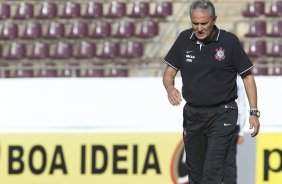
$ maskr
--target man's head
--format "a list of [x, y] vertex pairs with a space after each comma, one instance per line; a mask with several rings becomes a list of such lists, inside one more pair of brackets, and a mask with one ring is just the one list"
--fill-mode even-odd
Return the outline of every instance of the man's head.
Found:
[[193, 30], [196, 37], [200, 40], [204, 42], [206, 42], [210, 40], [212, 36], [213, 32], [213, 26], [215, 25], [216, 19], [215, 9], [213, 5], [210, 1], [206, 0], [194, 0], [190, 7], [190, 12], [189, 10]]

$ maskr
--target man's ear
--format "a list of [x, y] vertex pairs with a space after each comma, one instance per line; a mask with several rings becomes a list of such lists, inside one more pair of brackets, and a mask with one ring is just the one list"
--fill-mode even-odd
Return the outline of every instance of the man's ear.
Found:
[[217, 17], [216, 15], [213, 19], [213, 24], [215, 25], [217, 18]]

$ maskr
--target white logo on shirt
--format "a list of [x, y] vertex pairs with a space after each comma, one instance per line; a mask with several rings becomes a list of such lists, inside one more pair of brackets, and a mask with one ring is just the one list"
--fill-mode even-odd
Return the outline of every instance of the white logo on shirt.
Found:
[[193, 59], [195, 59], [195, 56], [188, 53], [192, 53], [194, 51], [186, 51], [186, 61], [189, 62], [193, 62]]

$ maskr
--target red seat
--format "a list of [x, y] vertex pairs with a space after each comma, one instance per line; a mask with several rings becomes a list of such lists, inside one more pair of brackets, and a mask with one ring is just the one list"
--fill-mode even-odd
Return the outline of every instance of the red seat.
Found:
[[90, 26], [89, 35], [88, 33], [89, 37], [96, 38], [106, 38], [111, 36], [112, 35], [111, 30], [112, 32], [111, 25], [109, 22], [101, 21], [97, 21], [99, 22], [96, 22]]
[[266, 42], [262, 40], [256, 40], [258, 41], [254, 40], [256, 41], [252, 41], [249, 46], [249, 50], [247, 52], [248, 56], [253, 57], [258, 57], [265, 56], [266, 54]]
[[57, 73], [56, 64], [52, 63], [45, 63], [47, 64], [43, 64], [45, 65], [41, 67], [43, 68], [40, 68], [39, 72], [37, 77], [57, 77]]
[[168, 16], [172, 15], [172, 2], [161, 1], [157, 1], [156, 4], [156, 6], [153, 14], [152, 15], [153, 17], [164, 18]]
[[91, 1], [86, 3], [88, 4], [87, 5], [86, 10], [83, 14], [82, 17], [88, 19], [94, 19], [98, 18], [103, 17], [103, 4], [101, 2], [97, 2]]
[[253, 66], [252, 71], [253, 75], [261, 75], [259, 76], [264, 75], [262, 76], [268, 75], [268, 62], [266, 61], [255, 61], [254, 64], [254, 68]]
[[46, 33], [45, 37], [51, 39], [56, 39], [61, 38], [65, 36], [65, 28], [63, 23], [55, 22], [51, 22], [48, 24], [47, 31], [47, 35]]
[[269, 11], [270, 12], [268, 12], [264, 14], [268, 17], [281, 17], [282, 15], [282, 1], [280, 0], [281, 1], [276, 0], [278, 1], [272, 1]]
[[22, 43], [14, 42], [12, 42], [9, 46], [8, 51], [8, 55], [7, 53], [6, 59], [13, 60], [20, 60], [26, 57], [26, 45]]
[[152, 38], [158, 35], [159, 33], [159, 27], [158, 23], [152, 20], [146, 20], [141, 23], [141, 28], [140, 32], [136, 34], [137, 37], [144, 38]]
[[282, 61], [276, 61], [274, 64], [273, 71], [272, 75], [278, 76], [282, 76]]
[[150, 7], [149, 2], [139, 1], [135, 1], [133, 5], [133, 7], [131, 13], [129, 15], [130, 17], [135, 18], [143, 18], [149, 16]]
[[9, 4], [7, 4], [3, 2], [1, 2], [0, 5], [0, 19], [6, 19], [10, 17], [10, 11], [11, 13], [10, 9], [11, 9]]
[[70, 38], [78, 39], [82, 38], [87, 37], [88, 33], [88, 25], [86, 23], [82, 22], [80, 22], [76, 21], [72, 23], [70, 31], [70, 33], [66, 36]]
[[76, 54], [75, 55], [76, 58], [81, 59], [89, 59], [94, 57], [95, 55], [96, 57], [96, 44], [92, 42], [83, 41], [79, 43], [78, 49]]
[[16, 23], [10, 22], [5, 22], [5, 23], [0, 25], [0, 38], [5, 40], [9, 40], [14, 39], [18, 37], [18, 25]]
[[43, 1], [40, 7], [40, 10], [38, 15], [37, 18], [42, 19], [49, 19], [56, 18], [57, 16], [57, 4], [52, 2], [49, 2], [45, 1], [44, 3]]
[[34, 75], [33, 68], [32, 64], [23, 64], [19, 63], [17, 66], [17, 70], [15, 71], [15, 75], [11, 77], [22, 78], [26, 78], [33, 77]]
[[109, 73], [107, 76], [108, 77], [127, 77], [129, 76], [128, 65], [127, 63], [121, 62], [117, 62], [110, 68]]
[[9, 65], [4, 63], [1, 63], [0, 66], [0, 78], [6, 78], [10, 77], [10, 74]]
[[95, 64], [90, 64], [86, 69], [85, 73], [83, 77], [104, 77], [104, 71], [103, 64], [99, 63], [93, 63]]
[[57, 59], [68, 59], [72, 57], [73, 53], [73, 48], [71, 44], [69, 43], [63, 42], [62, 41], [58, 42], [55, 46], [55, 51], [52, 56], [52, 58]]
[[126, 43], [125, 50], [122, 54], [121, 52], [121, 57], [128, 58], [138, 58], [143, 56], [144, 48], [144, 44], [143, 46], [142, 42], [133, 41], [129, 41]]
[[106, 16], [110, 18], [120, 18], [126, 16], [126, 3], [124, 2], [116, 1], [112, 1], [110, 4], [107, 15]]
[[267, 36], [274, 37], [282, 37], [282, 20], [277, 20], [279, 21], [273, 21], [272, 24], [271, 32], [267, 34]]
[[23, 32], [22, 38], [27, 39], [36, 39], [41, 37], [42, 35], [42, 28], [40, 23], [36, 22], [27, 22], [25, 25], [24, 30], [24, 34]]
[[16, 13], [14, 17], [16, 19], [28, 19], [33, 18], [34, 11], [33, 4], [26, 2], [22, 1], [24, 2], [22, 2], [17, 6]]
[[111, 59], [109, 58], [114, 58], [120, 55], [120, 46], [118, 42], [110, 41], [105, 41], [102, 45], [102, 52], [98, 55], [100, 58]]
[[114, 35], [115, 37], [120, 38], [129, 38], [134, 36], [135, 34], [135, 24], [133, 22], [123, 21], [119, 21], [118, 24], [117, 30], [115, 34]]
[[268, 56], [273, 57], [282, 57], [282, 40], [275, 40], [272, 45], [272, 48], [270, 53], [268, 53]]
[[251, 22], [248, 33], [244, 36], [249, 37], [256, 37], [265, 36], [266, 34], [266, 22], [263, 20], [255, 20]]
[[80, 17], [80, 4], [75, 2], [72, 2], [68, 1], [70, 2], [65, 2], [63, 9], [63, 12], [61, 16], [63, 18], [75, 18]]
[[31, 59], [45, 59], [49, 57], [49, 45], [46, 43], [40, 42], [36, 42], [32, 45], [31, 52], [31, 53], [29, 57]]
[[265, 2], [263, 1], [255, 1], [248, 3], [246, 10], [243, 11], [243, 16], [248, 17], [257, 17], [261, 15], [264, 15], [265, 11], [264, 12], [265, 8]]
[[66, 68], [62, 70], [59, 76], [60, 77], [77, 77], [81, 76], [80, 68], [79, 64], [75, 63], [76, 64], [70, 64], [67, 66], [66, 67]]

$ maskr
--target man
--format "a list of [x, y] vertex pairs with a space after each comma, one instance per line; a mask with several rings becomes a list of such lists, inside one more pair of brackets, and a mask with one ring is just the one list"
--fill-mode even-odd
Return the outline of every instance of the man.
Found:
[[[183, 110], [183, 138], [185, 146], [187, 167], [190, 184], [221, 184], [223, 180], [223, 167], [227, 152], [234, 136], [236, 136], [236, 127], [238, 112], [235, 100], [237, 98], [236, 81], [237, 72], [242, 77], [248, 98], [249, 105], [251, 109], [249, 121], [250, 125], [250, 129], [254, 129], [252, 135], [254, 138], [259, 132], [259, 128], [260, 124], [258, 119], [259, 113], [257, 106], [257, 92], [254, 78], [250, 70], [253, 66], [250, 60], [242, 48], [239, 40], [234, 34], [218, 29], [216, 25], [216, 16], [213, 4], [209, 1], [201, 0], [197, 0], [192, 3], [190, 7], [190, 15], [192, 28], [181, 32], [164, 59], [167, 66], [163, 75], [163, 83], [167, 92], [169, 102], [173, 105], [179, 105], [182, 100], [182, 95], [186, 103]], [[182, 83], [182, 94], [174, 86], [174, 80], [178, 71], [181, 71]]]
[[224, 172], [223, 183], [226, 184], [236, 184], [237, 182], [237, 165], [236, 161], [237, 151], [237, 144], [242, 144], [244, 140], [243, 128], [245, 124], [247, 116], [247, 108], [245, 96], [245, 92], [244, 85], [242, 81], [241, 77], [237, 76], [237, 82], [236, 80], [237, 86], [237, 93], [238, 97], [236, 101], [238, 105], [238, 117], [236, 131], [236, 136], [233, 137], [232, 141], [227, 154], [224, 164]]

